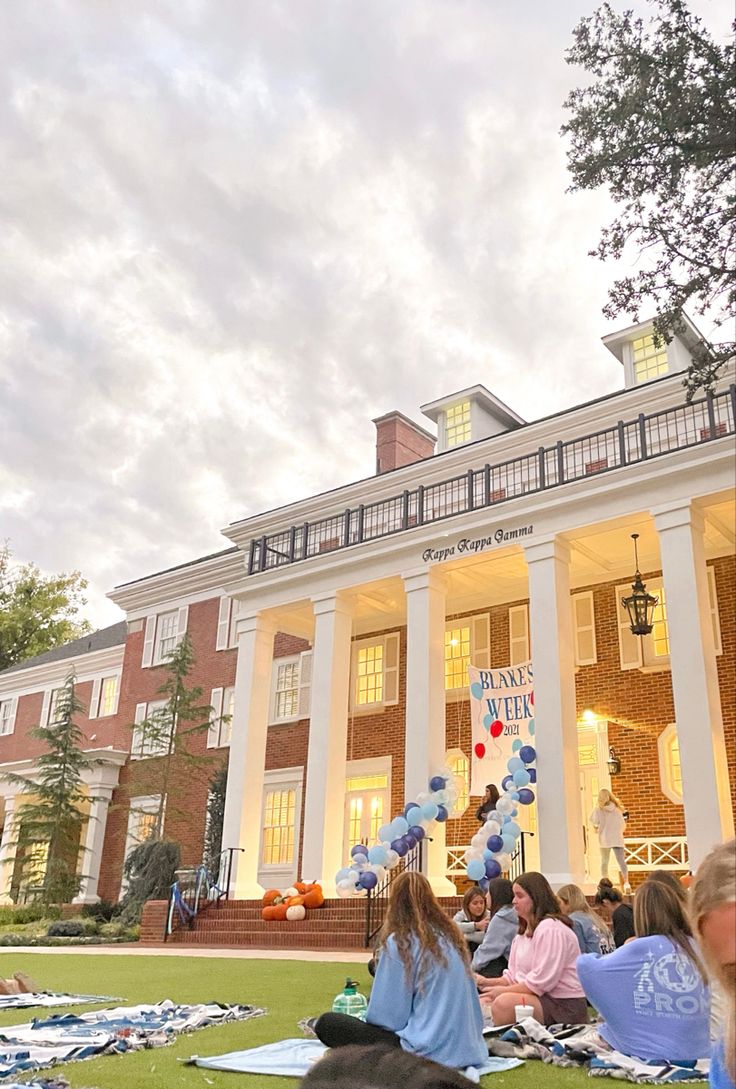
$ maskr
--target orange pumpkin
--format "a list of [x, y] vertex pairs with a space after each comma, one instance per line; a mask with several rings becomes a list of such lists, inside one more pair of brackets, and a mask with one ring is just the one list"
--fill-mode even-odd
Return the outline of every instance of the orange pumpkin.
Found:
[[316, 884], [303, 896], [303, 901], [305, 908], [309, 909], [322, 907], [324, 903], [324, 896], [323, 891], [320, 885]]
[[276, 899], [281, 897], [281, 893], [280, 890], [274, 889], [270, 889], [265, 891], [262, 898], [262, 903], [264, 907], [272, 906], [276, 901]]
[[287, 899], [286, 902], [287, 907], [298, 906], [303, 906], [305, 902], [305, 897], [301, 896], [294, 896]]

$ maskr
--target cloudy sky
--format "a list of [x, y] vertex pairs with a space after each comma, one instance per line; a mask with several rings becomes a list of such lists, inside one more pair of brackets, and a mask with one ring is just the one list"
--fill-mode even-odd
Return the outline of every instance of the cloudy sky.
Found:
[[[604, 194], [567, 194], [561, 101], [582, 77], [563, 62], [574, 24], [596, 4], [580, 0], [214, 0], [26, 0], [3, 5], [0, 26], [0, 534], [17, 556], [49, 572], [79, 568], [90, 581], [88, 616], [98, 626], [116, 621], [120, 612], [103, 596], [113, 585], [227, 546], [218, 530], [231, 521], [374, 472], [374, 417], [396, 408], [424, 424], [418, 405], [480, 381], [529, 420], [620, 386], [622, 369], [598, 342], [608, 328], [600, 313], [614, 271], [586, 256], [611, 211]], [[732, 12], [727, 0], [698, 0], [693, 6], [722, 39]]]

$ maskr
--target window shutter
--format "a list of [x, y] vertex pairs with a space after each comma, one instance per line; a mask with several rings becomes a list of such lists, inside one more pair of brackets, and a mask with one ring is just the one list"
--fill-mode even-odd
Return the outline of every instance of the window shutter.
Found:
[[146, 618], [144, 641], [142, 659], [142, 668], [150, 667], [152, 665], [156, 625], [156, 615], [151, 615]]
[[18, 703], [18, 697], [13, 697], [11, 700], [11, 708], [8, 727], [8, 733], [12, 733], [14, 730], [16, 716]]
[[574, 636], [575, 640], [575, 665], [582, 666], [597, 663], [597, 651], [595, 627], [594, 600], [592, 591], [572, 595], [572, 600]]
[[178, 609], [177, 626], [177, 644], [181, 641], [187, 629], [188, 615], [188, 606], [184, 606]]
[[237, 621], [240, 615], [241, 609], [241, 602], [235, 599], [232, 603], [229, 628], [229, 648], [237, 648], [238, 644]]
[[223, 710], [223, 700], [224, 688], [216, 688], [211, 691], [210, 703], [212, 708], [212, 717], [208, 731], [207, 742], [207, 748], [215, 748], [219, 746], [221, 725], [221, 718]]
[[490, 669], [490, 619], [488, 614], [472, 617], [471, 636], [471, 660], [473, 665], [480, 669]]
[[529, 661], [530, 656], [529, 647], [529, 635], [528, 606], [525, 604], [509, 608], [509, 616], [510, 665], [514, 666]]
[[115, 695], [114, 708], [112, 714], [117, 714], [119, 705], [120, 691], [122, 680], [122, 675], [118, 674], [116, 678], [115, 689]]
[[91, 719], [98, 717], [99, 713], [99, 708], [101, 685], [102, 681], [101, 678], [96, 678], [93, 683], [89, 707], [88, 718]]
[[392, 633], [385, 636], [384, 643], [384, 674], [383, 679], [384, 705], [398, 704], [399, 674], [399, 633]]
[[[133, 730], [133, 735], [131, 747], [131, 755], [139, 756], [143, 755], [144, 745], [144, 731], [139, 728]], [[136, 704], [134, 720], [135, 726], [139, 727], [141, 723], [145, 720], [147, 711], [147, 703]]]
[[300, 656], [299, 674], [298, 711], [299, 718], [304, 718], [309, 717], [311, 709], [311, 687], [312, 665], [312, 650], [303, 652]]
[[40, 720], [40, 724], [42, 727], [48, 725], [49, 714], [50, 712], [51, 694], [51, 690], [44, 691]]
[[216, 640], [216, 650], [226, 649], [229, 645], [230, 623], [230, 619], [232, 604], [232, 599], [226, 596], [221, 596], [219, 600], [219, 610]]
[[616, 604], [619, 640], [620, 664], [622, 670], [627, 670], [641, 668], [643, 663], [642, 638], [632, 634], [630, 630], [630, 624], [627, 611], [622, 604], [622, 599], [630, 594], [629, 586], [621, 586], [614, 591]]
[[716, 656], [722, 654], [722, 643], [720, 626], [718, 605], [716, 592], [715, 571], [711, 565], [706, 568], [707, 574], [708, 590]]

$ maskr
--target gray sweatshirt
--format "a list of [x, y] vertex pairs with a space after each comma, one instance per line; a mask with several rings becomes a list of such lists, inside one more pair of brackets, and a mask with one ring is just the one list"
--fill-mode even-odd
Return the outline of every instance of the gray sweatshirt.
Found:
[[517, 935], [519, 923], [517, 914], [512, 905], [506, 905], [498, 910], [495, 915], [491, 918], [480, 946], [473, 955], [472, 966], [474, 970], [479, 971], [492, 961], [499, 957], [505, 957], [508, 961], [512, 940]]

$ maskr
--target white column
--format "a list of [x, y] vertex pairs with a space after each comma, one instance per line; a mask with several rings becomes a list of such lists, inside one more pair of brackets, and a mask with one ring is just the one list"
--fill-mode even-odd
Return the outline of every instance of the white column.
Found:
[[[413, 801], [419, 793], [427, 790], [430, 776], [446, 764], [445, 683], [445, 583], [437, 571], [425, 570], [403, 575], [407, 606], [406, 706], [405, 741], [405, 802]], [[425, 857], [428, 878], [435, 893], [441, 895], [455, 895], [456, 889], [446, 876], [447, 864], [445, 824], [434, 822]]]
[[15, 840], [15, 796], [11, 795], [4, 798], [4, 813], [2, 833], [2, 838], [0, 842], [0, 904], [7, 905], [13, 902], [10, 895], [14, 868], [16, 848]]
[[237, 623], [238, 650], [234, 708], [223, 825], [222, 848], [244, 848], [234, 852], [229, 894], [236, 899], [260, 898], [264, 890], [258, 881], [265, 763], [275, 624], [257, 614], [240, 618]]
[[534, 680], [535, 734], [534, 745], [537, 752], [537, 804], [540, 868], [554, 888], [569, 882], [582, 884], [585, 872], [583, 826], [578, 775], [578, 747], [575, 694], [574, 646], [569, 573], [570, 553], [567, 543], [554, 537], [524, 547], [529, 577], [531, 652]]
[[685, 820], [690, 864], [694, 871], [712, 846], [735, 834], [731, 808], [728, 769], [706, 570], [702, 513], [687, 503], [671, 508], [660, 508], [652, 512], [659, 537], [668, 626], [672, 681], [682, 773]]
[[81, 882], [79, 892], [71, 902], [81, 904], [90, 904], [99, 902], [98, 886], [109, 805], [113, 792], [111, 787], [90, 786], [91, 801], [89, 817], [83, 831], [84, 838], [80, 868]]
[[311, 704], [301, 875], [303, 880], [320, 880], [326, 895], [335, 896], [335, 874], [344, 864], [344, 816], [352, 622], [351, 610], [339, 593], [314, 600], [315, 630], [312, 661]]

